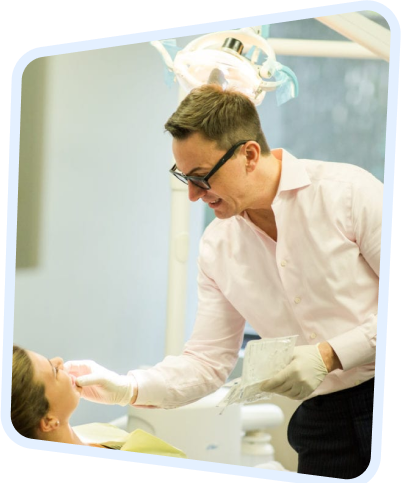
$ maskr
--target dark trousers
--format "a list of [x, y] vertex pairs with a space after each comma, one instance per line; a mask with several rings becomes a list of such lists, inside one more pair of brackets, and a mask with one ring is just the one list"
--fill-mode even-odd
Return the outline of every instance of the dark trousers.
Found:
[[326, 395], [315, 397], [302, 403], [295, 412], [289, 423], [288, 430], [288, 440], [290, 444], [299, 456], [298, 473], [347, 479], [355, 478], [363, 473], [368, 467], [371, 455], [372, 421], [373, 410], [374, 378], [366, 382], [352, 388]]

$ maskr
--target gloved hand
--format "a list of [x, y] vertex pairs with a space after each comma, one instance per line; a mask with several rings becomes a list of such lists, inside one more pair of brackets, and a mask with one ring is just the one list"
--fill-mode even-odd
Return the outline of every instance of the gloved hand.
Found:
[[95, 362], [90, 360], [83, 360], [81, 361], [69, 361], [64, 364], [64, 367], [68, 372], [76, 377], [76, 385], [82, 387], [81, 397], [90, 401], [105, 404], [116, 404], [124, 406], [130, 403], [134, 395], [137, 391], [137, 385], [134, 376], [130, 375], [120, 375], [101, 366]]
[[281, 371], [275, 376], [263, 383], [261, 387], [263, 391], [279, 394], [293, 399], [300, 400], [304, 399], [310, 395], [321, 383], [328, 373], [325, 363], [324, 363], [317, 345], [311, 346], [301, 346], [295, 347], [292, 361]]

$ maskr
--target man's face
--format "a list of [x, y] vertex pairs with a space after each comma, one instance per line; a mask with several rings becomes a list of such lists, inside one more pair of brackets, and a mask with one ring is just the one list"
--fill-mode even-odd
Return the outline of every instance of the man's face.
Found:
[[[210, 190], [203, 189], [188, 181], [188, 193], [190, 201], [196, 201], [200, 199], [213, 209], [217, 218], [224, 219], [239, 214], [246, 209], [244, 191], [246, 177], [245, 160], [245, 146], [240, 146], [234, 156], [223, 165], [209, 180]], [[227, 151], [217, 148], [216, 142], [205, 139], [200, 133], [195, 133], [184, 140], [173, 139], [172, 147], [177, 169], [186, 175], [205, 176]]]

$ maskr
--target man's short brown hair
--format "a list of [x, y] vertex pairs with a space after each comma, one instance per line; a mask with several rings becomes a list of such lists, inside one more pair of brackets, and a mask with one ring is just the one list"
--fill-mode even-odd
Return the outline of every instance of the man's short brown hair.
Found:
[[202, 134], [209, 140], [216, 141], [219, 148], [227, 150], [238, 141], [245, 140], [254, 140], [260, 145], [262, 154], [267, 155], [271, 152], [263, 134], [258, 113], [252, 101], [245, 95], [232, 89], [223, 90], [218, 84], [208, 84], [192, 90], [184, 99], [166, 123], [165, 128], [174, 138], [184, 140], [197, 131]]

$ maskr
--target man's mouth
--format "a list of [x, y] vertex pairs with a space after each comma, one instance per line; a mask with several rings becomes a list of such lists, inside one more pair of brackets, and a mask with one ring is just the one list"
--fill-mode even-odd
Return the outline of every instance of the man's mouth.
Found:
[[223, 200], [219, 199], [216, 199], [216, 200], [208, 202], [208, 206], [212, 208], [216, 208], [220, 203]]

